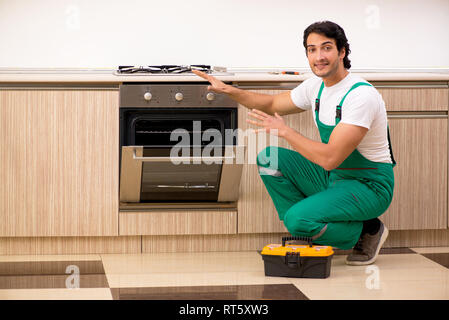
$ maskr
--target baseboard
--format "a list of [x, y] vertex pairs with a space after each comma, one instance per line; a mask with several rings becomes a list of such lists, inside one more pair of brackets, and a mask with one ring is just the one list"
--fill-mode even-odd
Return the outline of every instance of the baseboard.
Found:
[[[79, 254], [146, 253], [169, 252], [196, 252], [219, 251], [246, 251], [259, 250], [269, 243], [280, 243], [282, 236], [288, 235], [284, 233], [270, 233], [268, 234], [242, 234], [220, 235], [195, 235], [173, 236], [130, 236], [108, 237], [47, 237], [25, 238], [0, 238], [0, 255], [13, 255], [34, 254], [38, 255], [51, 254]], [[385, 248], [411, 247], [428, 247], [449, 246], [449, 228], [440, 230], [392, 230], [384, 245]]]

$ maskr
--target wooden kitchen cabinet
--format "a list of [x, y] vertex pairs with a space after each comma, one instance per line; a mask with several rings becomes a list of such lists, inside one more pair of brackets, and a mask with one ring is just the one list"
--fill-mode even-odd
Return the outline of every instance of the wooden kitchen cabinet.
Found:
[[448, 121], [446, 116], [431, 118], [419, 115], [395, 115], [393, 119], [390, 114], [389, 122], [392, 147], [397, 164], [394, 169], [395, 177], [395, 186], [393, 200], [388, 210], [381, 216], [381, 220], [385, 222], [386, 226], [391, 230], [438, 229], [447, 229], [447, 209], [448, 184], [447, 180], [448, 130]]
[[448, 83], [436, 82], [435, 83], [429, 82], [424, 83], [416, 82], [398, 82], [394, 83], [386, 82], [373, 82], [373, 84], [382, 96], [388, 111], [407, 112], [419, 112], [448, 111], [449, 97]]
[[422, 83], [384, 83], [374, 84], [384, 99], [389, 116], [389, 123], [393, 150], [397, 165], [394, 170], [395, 174], [395, 185], [393, 201], [389, 208], [381, 218], [390, 230], [446, 229], [448, 225], [448, 121], [447, 115], [449, 100], [449, 91], [447, 83], [430, 82]]
[[17, 89], [1, 88], [0, 93], [0, 143], [1, 149], [0, 164], [0, 237], [81, 236], [109, 236], [118, 235], [118, 90], [113, 88], [63, 89], [41, 88]]
[[177, 210], [156, 210], [140, 212], [138, 211], [121, 211], [119, 215], [119, 223], [120, 235], [199, 235], [222, 234], [237, 234], [237, 211], [234, 209], [219, 209], [213, 210], [209, 209], [197, 210], [179, 209]]

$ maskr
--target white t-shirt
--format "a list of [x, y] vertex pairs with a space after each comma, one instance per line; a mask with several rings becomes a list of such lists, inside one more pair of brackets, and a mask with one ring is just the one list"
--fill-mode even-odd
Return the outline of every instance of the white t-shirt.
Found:
[[[341, 123], [345, 123], [364, 127], [369, 129], [365, 136], [357, 147], [357, 150], [367, 159], [375, 162], [392, 163], [389, 147], [387, 133], [387, 115], [384, 101], [378, 91], [373, 86], [359, 86], [350, 92], [347, 96], [342, 107]], [[335, 125], [336, 107], [340, 102], [343, 97], [354, 84], [358, 82], [368, 82], [355, 74], [349, 73], [346, 77], [336, 84], [330, 87], [324, 86], [320, 100], [319, 118], [321, 122], [327, 125]], [[316, 125], [315, 114], [315, 99], [317, 98], [322, 79], [316, 76], [313, 76], [302, 83], [291, 91], [291, 98], [295, 105], [300, 108], [305, 110], [312, 109], [313, 118]]]

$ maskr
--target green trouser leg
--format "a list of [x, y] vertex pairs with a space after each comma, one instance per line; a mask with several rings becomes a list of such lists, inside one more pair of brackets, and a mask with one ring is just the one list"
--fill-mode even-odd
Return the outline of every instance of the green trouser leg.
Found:
[[[307, 197], [326, 189], [328, 185], [328, 173], [321, 167], [309, 161], [298, 153], [288, 149], [275, 147], [268, 147], [258, 154], [257, 160], [260, 176], [266, 187], [268, 192], [272, 199], [277, 210], [280, 220], [283, 221], [285, 213], [295, 204]], [[277, 157], [277, 167], [274, 168], [270, 167], [271, 163], [269, 162], [273, 157]]]
[[[322, 168], [306, 159], [298, 153], [284, 148], [269, 147], [258, 155], [259, 173], [274, 203], [280, 218], [284, 223], [288, 231], [295, 236], [305, 236], [314, 238], [314, 243], [333, 246], [342, 249], [351, 249], [358, 240], [362, 230], [364, 220], [368, 220], [380, 216], [388, 207], [389, 201], [377, 194], [374, 190], [358, 180], [334, 179]], [[277, 150], [277, 168], [271, 168], [267, 164], [270, 154]]]

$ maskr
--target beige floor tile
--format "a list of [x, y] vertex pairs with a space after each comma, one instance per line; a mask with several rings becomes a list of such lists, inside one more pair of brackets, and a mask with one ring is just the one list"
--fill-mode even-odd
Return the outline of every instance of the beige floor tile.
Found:
[[0, 300], [112, 300], [111, 292], [109, 288], [81, 288], [79, 289], [22, 289], [0, 290]]
[[262, 258], [257, 252], [207, 252], [205, 253], [163, 253], [132, 255], [101, 255], [110, 288], [138, 287], [183, 286], [224, 285], [274, 284], [283, 284], [290, 283], [288, 279], [275, 277], [265, 277]]
[[19, 262], [40, 261], [96, 261], [101, 260], [100, 255], [96, 254], [90, 254], [88, 255], [0, 255], [0, 262]]
[[424, 247], [422, 248], [410, 248], [414, 251], [421, 254], [430, 253], [449, 253], [449, 247]]
[[101, 256], [106, 273], [145, 273], [154, 272], [177, 273], [181, 270], [184, 272], [200, 272], [205, 271], [209, 272], [236, 271], [238, 272], [259, 270], [263, 264], [261, 256], [255, 252], [202, 252], [198, 253], [160, 253], [138, 254], [110, 254]]
[[102, 260], [106, 273], [137, 273], [160, 272], [177, 273], [181, 269], [185, 272], [198, 272], [205, 271], [209, 272], [220, 271], [251, 271], [260, 268], [261, 256], [254, 252], [206, 252], [204, 253], [163, 253], [120, 255], [102, 255]]
[[343, 284], [322, 285], [316, 283], [304, 285], [304, 284], [299, 285], [295, 283], [295, 286], [305, 294], [309, 299], [328, 300], [445, 300], [449, 299], [449, 287], [440, 283], [421, 281], [397, 282], [392, 281], [390, 282], [381, 282], [379, 288], [367, 289], [365, 285]]
[[449, 270], [417, 254], [399, 254], [395, 255], [380, 255], [375, 264], [370, 266], [349, 266], [344, 263], [345, 256], [334, 256], [330, 277], [326, 279], [296, 279], [290, 278], [292, 283], [308, 297], [312, 299], [409, 299], [449, 299]]
[[244, 285], [279, 284], [289, 284], [290, 282], [287, 278], [269, 277], [265, 277], [263, 271], [255, 273], [245, 272], [237, 273], [233, 272], [213, 273], [190, 273], [168, 274], [120, 274], [122, 275], [113, 274], [107, 275], [108, 283], [111, 288], [147, 287], [172, 287], [195, 286], [207, 286]]

